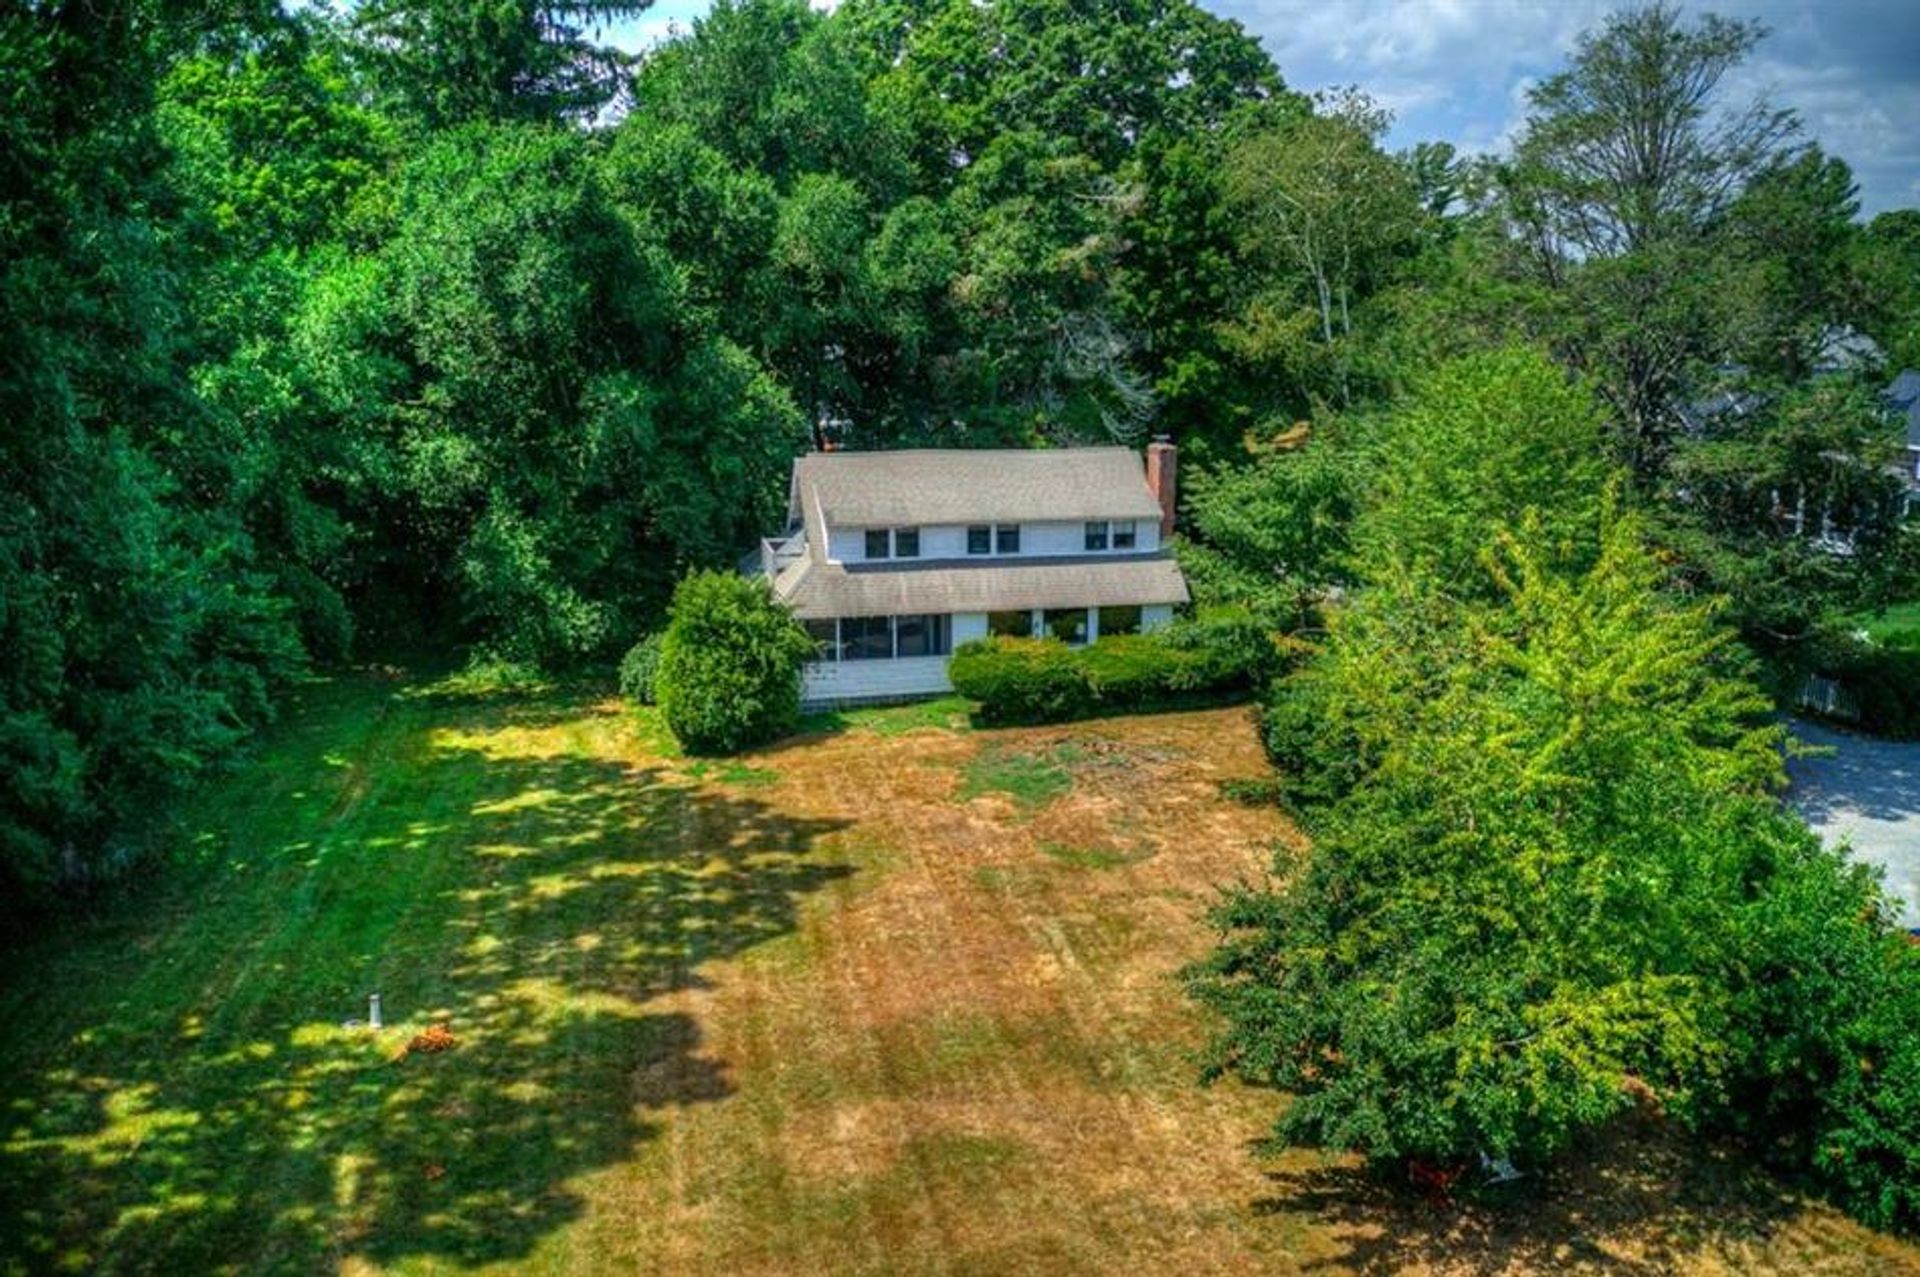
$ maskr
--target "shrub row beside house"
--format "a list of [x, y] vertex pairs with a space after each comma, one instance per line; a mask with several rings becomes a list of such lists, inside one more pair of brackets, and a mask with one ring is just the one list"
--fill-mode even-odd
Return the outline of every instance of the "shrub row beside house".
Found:
[[964, 644], [954, 655], [949, 672], [955, 690], [978, 703], [981, 720], [995, 724], [1060, 721], [1109, 712], [1154, 708], [1246, 692], [1277, 674], [1283, 656], [1273, 637], [1251, 616], [1236, 613], [1178, 622], [1155, 633], [1114, 637], [1078, 648], [1050, 639], [989, 638]]

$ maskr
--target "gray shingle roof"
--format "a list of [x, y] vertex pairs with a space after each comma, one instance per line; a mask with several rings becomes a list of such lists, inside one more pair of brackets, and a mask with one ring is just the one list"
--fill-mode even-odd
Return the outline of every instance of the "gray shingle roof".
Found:
[[853, 566], [802, 560], [781, 574], [776, 591], [800, 618], [987, 612], [1009, 610], [1183, 603], [1190, 597], [1176, 562], [1162, 554], [1118, 558], [1043, 558], [907, 567], [889, 565]]
[[1161, 510], [1146, 485], [1142, 455], [1121, 446], [1041, 450], [918, 450], [812, 453], [795, 460], [793, 475], [794, 516], [804, 519], [812, 539], [815, 510], [826, 523], [845, 526], [897, 526], [1028, 520], [1157, 519]]

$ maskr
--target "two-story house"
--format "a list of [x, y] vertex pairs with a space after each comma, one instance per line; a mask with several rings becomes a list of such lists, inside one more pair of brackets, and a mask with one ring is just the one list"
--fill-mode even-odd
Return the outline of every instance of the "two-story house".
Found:
[[1165, 624], [1190, 594], [1163, 541], [1173, 528], [1177, 453], [1171, 443], [1154, 442], [1144, 457], [1124, 447], [1097, 447], [1050, 450], [920, 450], [812, 453], [796, 459], [791, 474], [787, 535], [762, 543], [758, 568], [819, 643], [822, 656], [805, 670], [804, 697], [811, 704], [916, 696], [949, 690], [947, 663], [954, 646], [986, 635], [1051, 636], [1077, 646], [1107, 635], [1148, 631]]

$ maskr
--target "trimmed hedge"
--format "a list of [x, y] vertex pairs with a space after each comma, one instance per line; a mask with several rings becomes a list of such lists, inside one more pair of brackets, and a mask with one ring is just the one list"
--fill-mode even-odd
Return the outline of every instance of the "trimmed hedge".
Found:
[[1155, 633], [1107, 638], [1078, 649], [1052, 639], [991, 638], [965, 643], [955, 651], [949, 673], [956, 691], [979, 704], [982, 721], [997, 724], [1053, 722], [1120, 710], [1145, 708], [1254, 689], [1278, 674], [1283, 660], [1274, 636], [1247, 614], [1231, 613], [1178, 623]]

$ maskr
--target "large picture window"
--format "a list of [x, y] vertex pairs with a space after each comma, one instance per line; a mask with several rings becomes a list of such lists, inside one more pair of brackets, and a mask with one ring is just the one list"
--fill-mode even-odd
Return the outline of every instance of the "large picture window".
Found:
[[1139, 606], [1116, 606], [1099, 608], [1099, 636], [1103, 639], [1107, 637], [1138, 634], [1141, 630], [1142, 610]]
[[1024, 638], [1030, 638], [1033, 634], [1033, 613], [1027, 610], [991, 612], [988, 616], [988, 633], [994, 636]]
[[943, 614], [901, 616], [896, 618], [897, 654], [900, 658], [947, 655], [950, 651], [950, 618]]
[[890, 659], [892, 655], [892, 634], [891, 617], [844, 617], [839, 621], [842, 659], [847, 661], [881, 659]]
[[1049, 609], [1044, 614], [1044, 625], [1048, 635], [1070, 645], [1084, 645], [1088, 638], [1088, 611], [1084, 609]]

